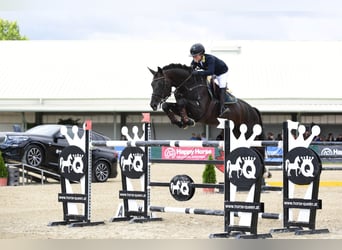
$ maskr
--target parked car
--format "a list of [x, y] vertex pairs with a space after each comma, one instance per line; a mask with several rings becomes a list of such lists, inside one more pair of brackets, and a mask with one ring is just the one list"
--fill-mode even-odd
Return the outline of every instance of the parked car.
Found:
[[[0, 149], [6, 161], [13, 161], [22, 162], [35, 167], [46, 167], [58, 173], [59, 165], [58, 163], [59, 155], [63, 149], [69, 145], [65, 136], [60, 133], [60, 128], [65, 125], [51, 124], [46, 125], [40, 125], [32, 128], [24, 132], [11, 132], [1, 133], [0, 138]], [[93, 180], [99, 182], [105, 182], [109, 178], [114, 178], [118, 175], [117, 168], [118, 153], [113, 148], [99, 147], [94, 147], [92, 151]], [[108, 137], [94, 131], [91, 131], [91, 139], [105, 141], [110, 140]], [[68, 135], [73, 139], [72, 126], [67, 126]], [[78, 128], [78, 133], [80, 137], [84, 132], [82, 128]]]

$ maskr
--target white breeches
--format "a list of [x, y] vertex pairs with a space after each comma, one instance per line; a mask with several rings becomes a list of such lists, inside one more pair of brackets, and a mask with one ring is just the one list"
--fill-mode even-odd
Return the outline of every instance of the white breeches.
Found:
[[227, 71], [226, 73], [219, 75], [221, 76], [216, 76], [216, 79], [213, 81], [221, 88], [225, 88], [227, 87], [228, 73]]

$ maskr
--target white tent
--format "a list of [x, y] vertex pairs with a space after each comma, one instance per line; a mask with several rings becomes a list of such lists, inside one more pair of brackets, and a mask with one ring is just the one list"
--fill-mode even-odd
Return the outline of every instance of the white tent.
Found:
[[[147, 67], [154, 68], [172, 63], [190, 64], [191, 59], [188, 55], [192, 42], [144, 41], [1, 41], [0, 46], [0, 111], [28, 111], [37, 112], [60, 111], [115, 111], [119, 112], [130, 111], [150, 111], [149, 102], [152, 90], [150, 86], [152, 76]], [[229, 87], [237, 97], [244, 99], [263, 112], [342, 112], [342, 96], [339, 85], [342, 81], [342, 75], [339, 69], [342, 64], [342, 42], [286, 41], [203, 41], [207, 52], [215, 54], [225, 60], [229, 67]]]

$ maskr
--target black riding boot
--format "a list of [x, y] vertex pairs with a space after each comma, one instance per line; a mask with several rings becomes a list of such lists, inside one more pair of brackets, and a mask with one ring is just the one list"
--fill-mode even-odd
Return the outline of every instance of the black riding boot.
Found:
[[228, 107], [225, 107], [225, 100], [226, 92], [226, 88], [220, 88], [220, 99], [219, 97], [220, 105], [220, 112], [219, 116], [221, 116], [224, 114], [222, 113], [228, 112], [230, 111]]

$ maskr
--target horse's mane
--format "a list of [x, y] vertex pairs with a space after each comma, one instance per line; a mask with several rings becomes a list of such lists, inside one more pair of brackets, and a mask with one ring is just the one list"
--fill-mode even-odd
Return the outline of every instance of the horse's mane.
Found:
[[168, 65], [167, 65], [162, 68], [163, 70], [176, 69], [174, 68], [181, 69], [191, 72], [192, 70], [192, 68], [186, 65], [177, 63], [178, 64], [172, 63]]

